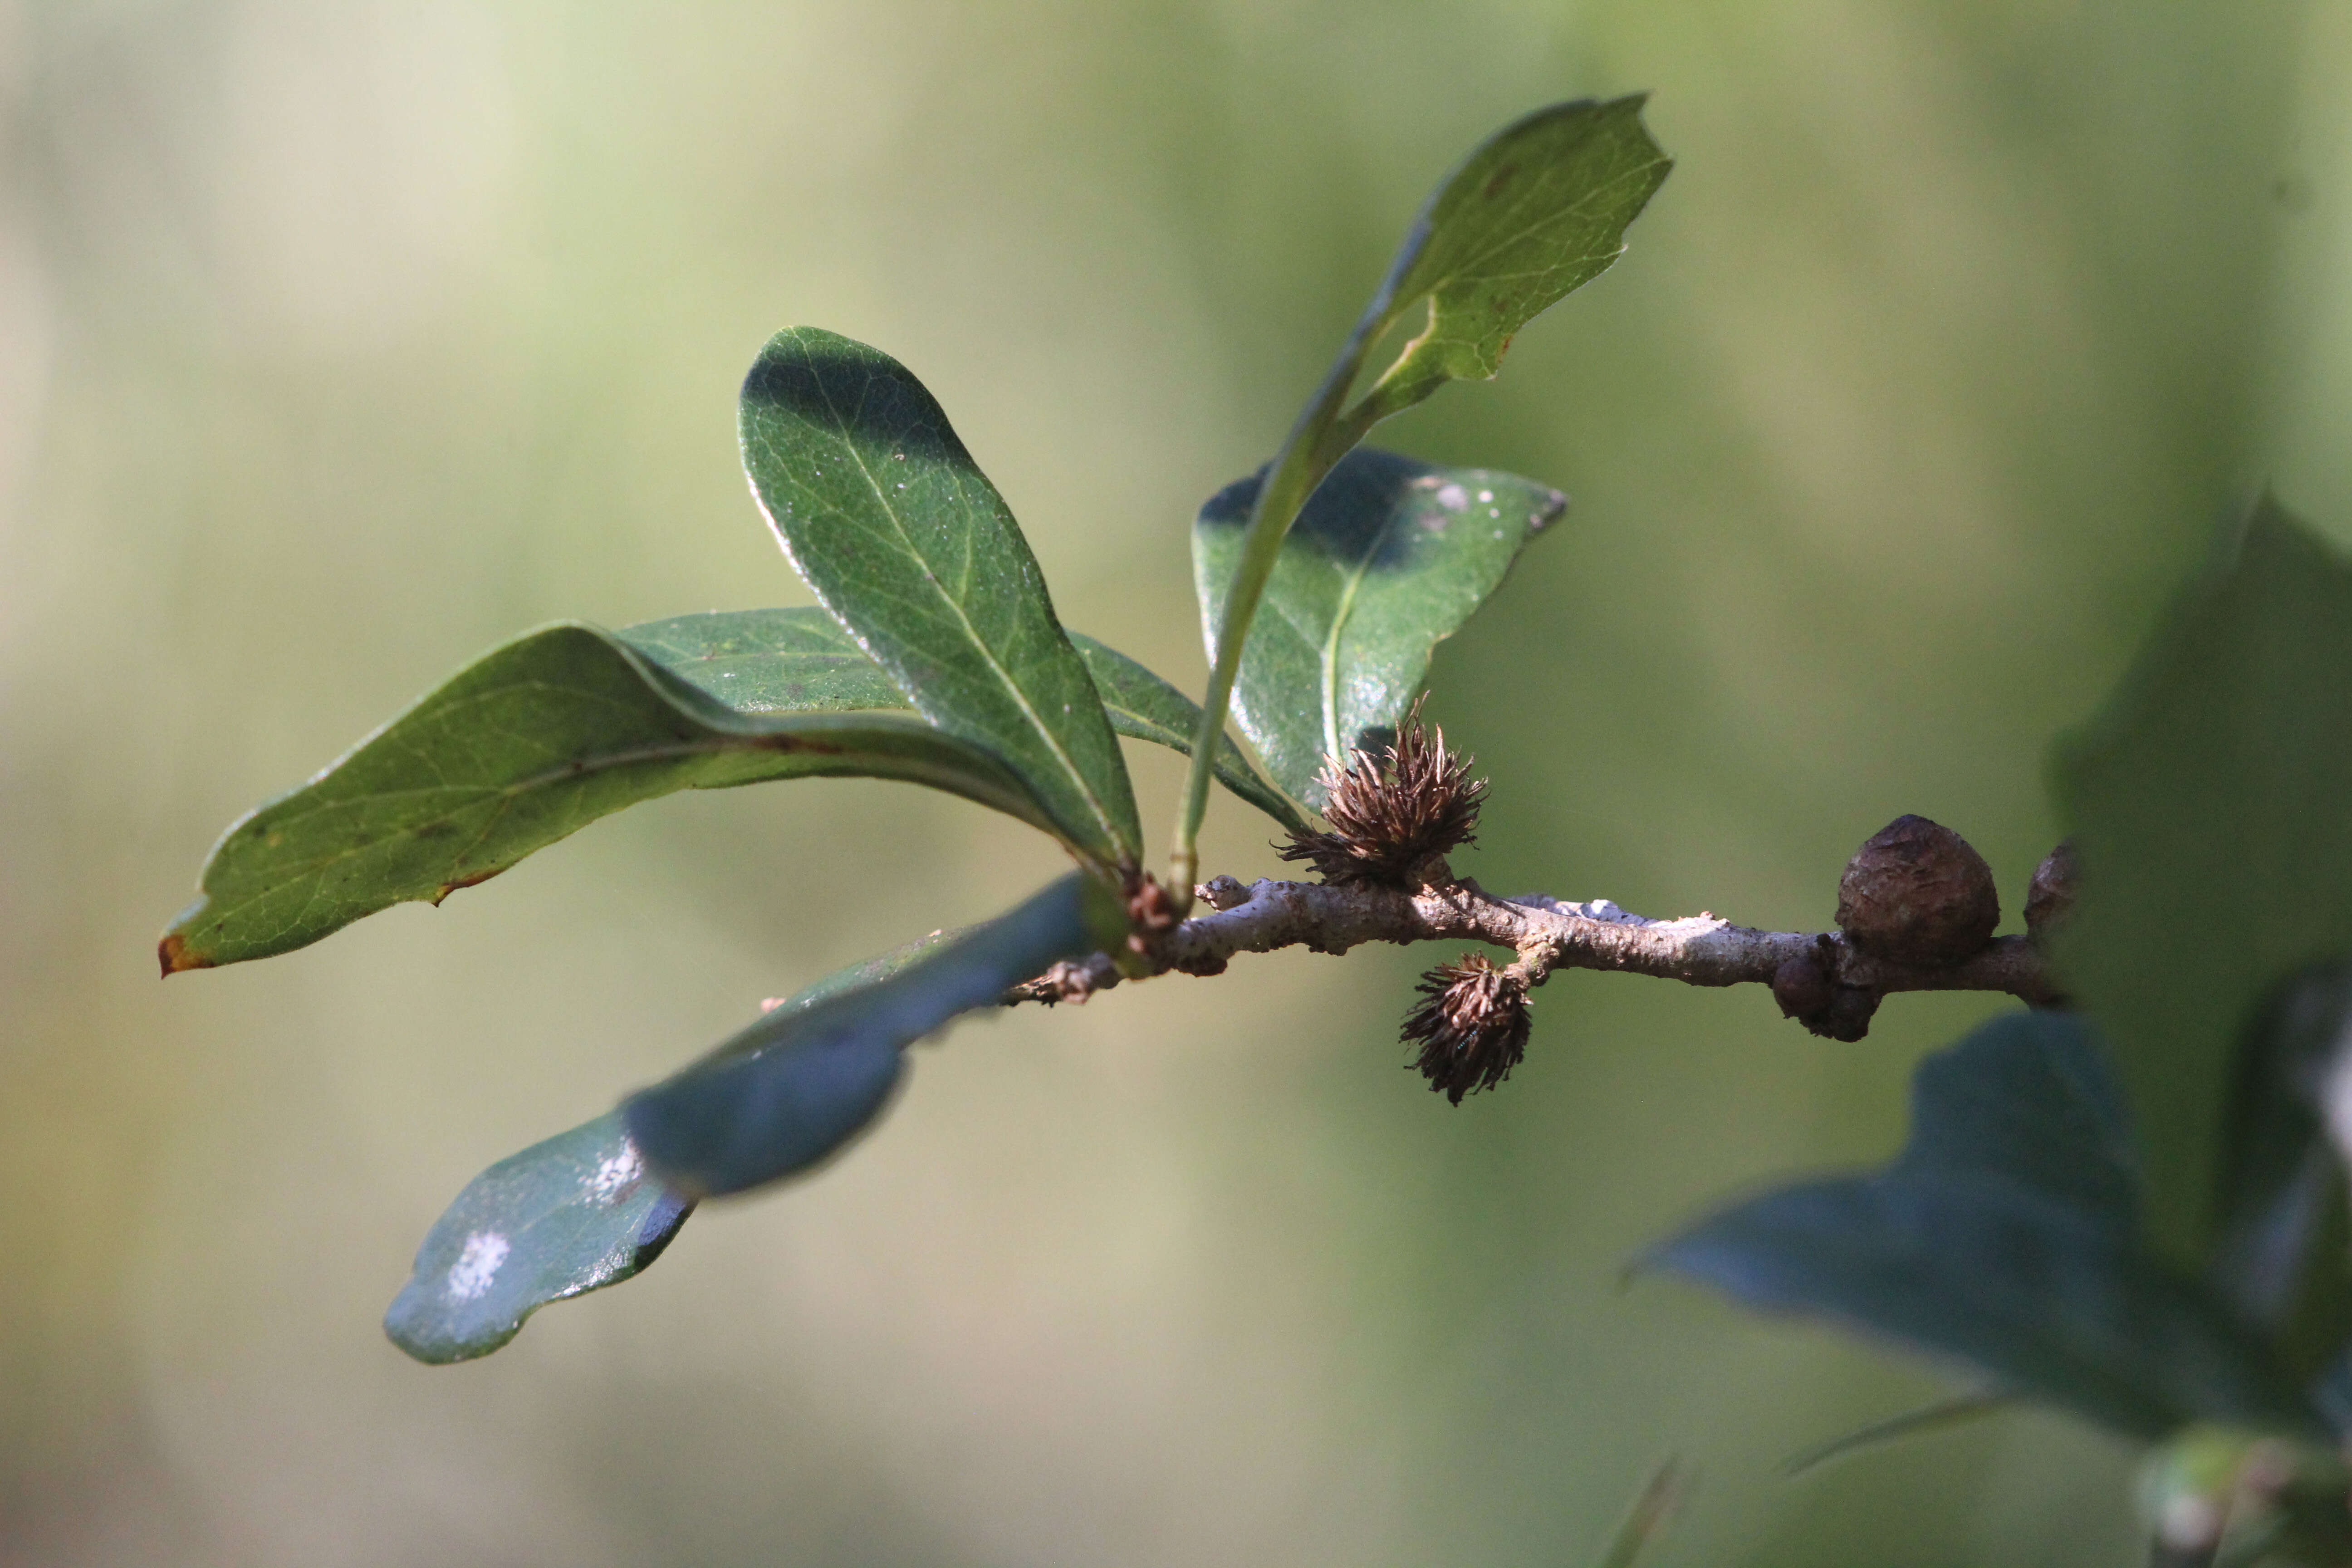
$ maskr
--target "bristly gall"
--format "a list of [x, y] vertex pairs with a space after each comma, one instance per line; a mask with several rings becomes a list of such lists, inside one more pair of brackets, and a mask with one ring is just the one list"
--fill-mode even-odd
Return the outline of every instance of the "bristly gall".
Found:
[[2038, 943], [2066, 917], [2075, 902], [2079, 872], [2077, 858], [2070, 839], [2060, 842], [2040, 864], [2032, 879], [2023, 913], [2029, 934]]
[[1836, 919], [1840, 928], [1858, 947], [1885, 959], [1923, 965], [1947, 965], [1964, 960], [1989, 942], [2000, 917], [1998, 894], [1989, 865], [1958, 833], [1925, 818], [1906, 814], [1867, 840], [1852, 859], [1842, 877]]
[[1379, 753], [1359, 749], [1345, 762], [1328, 759], [1319, 778], [1328, 795], [1322, 812], [1332, 831], [1297, 831], [1276, 851], [1284, 860], [1311, 862], [1327, 884], [1412, 888], [1429, 862], [1474, 839], [1487, 782], [1470, 776], [1474, 759], [1447, 751], [1442, 729], [1432, 734], [1421, 726], [1422, 700], [1416, 700], [1394, 742]]
[[1458, 963], [1437, 965], [1423, 976], [1416, 988], [1423, 998], [1408, 1015], [1401, 1029], [1403, 1043], [1419, 1047], [1415, 1066], [1429, 1081], [1433, 1091], [1444, 1093], [1457, 1107], [1465, 1094], [1499, 1085], [1523, 1059], [1531, 1027], [1525, 983], [1519, 976], [1476, 953], [1465, 953]]

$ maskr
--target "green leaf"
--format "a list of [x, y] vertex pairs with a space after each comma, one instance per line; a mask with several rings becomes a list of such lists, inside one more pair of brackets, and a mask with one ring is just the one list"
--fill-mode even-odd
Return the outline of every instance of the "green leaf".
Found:
[[880, 981], [837, 993], [793, 1013], [780, 1009], [746, 1028], [707, 1058], [625, 1102], [626, 1129], [653, 1167], [679, 1190], [700, 1196], [736, 1193], [803, 1172], [835, 1152], [878, 1115], [902, 1074], [903, 1047], [971, 1009], [997, 1003], [1009, 987], [1065, 959], [1102, 949], [1125, 933], [1125, 916], [1094, 878], [1074, 872], [1006, 914], [970, 929]]
[[[779, 608], [687, 616], [624, 629], [617, 635], [656, 662], [740, 711], [759, 712], [849, 709], [912, 710], [904, 695], [826, 612], [817, 608]], [[1082, 634], [1069, 634], [1099, 694], [1115, 733], [1191, 752], [1201, 710], [1174, 686], [1124, 654]], [[1258, 777], [1239, 747], [1225, 738], [1215, 761], [1216, 777], [1229, 789], [1290, 828], [1307, 826], [1297, 807]]]
[[1593, 1560], [1594, 1568], [1633, 1568], [1648, 1550], [1664, 1535], [1685, 1500], [1692, 1479], [1678, 1460], [1669, 1458], [1658, 1467], [1631, 1505], [1600, 1555]]
[[[1191, 754], [1201, 716], [1201, 709], [1174, 686], [1129, 657], [1081, 634], [1071, 636], [1094, 680], [1115, 731], [1121, 735], [1151, 742]], [[1309, 825], [1298, 806], [1259, 777], [1239, 747], [1222, 734], [1212, 763], [1215, 777], [1233, 794], [1269, 815], [1286, 828], [1305, 831]]]
[[913, 706], [887, 673], [829, 614], [818, 607], [798, 607], [682, 616], [623, 628], [616, 636], [648, 659], [741, 713], [908, 710]]
[[2114, 1044], [2151, 1152], [2150, 1196], [2158, 1240], [2183, 1261], [2199, 1256], [2214, 1233], [2222, 1126], [2239, 1036], [2263, 998], [2305, 966], [2352, 956], [2352, 567], [2266, 498], [2228, 562], [2178, 603], [2100, 716], [2059, 748], [2054, 786], [2081, 861], [2082, 891], [2054, 949], [2071, 991], [2096, 1016]]
[[2343, 1068], [2352, 1009], [2352, 964], [2323, 964], [2290, 979], [2242, 1031], [2222, 1131], [2218, 1239], [2209, 1273], [2244, 1318], [2279, 1338], [2305, 1341], [2322, 1360], [2339, 1344], [2348, 1304], [2338, 1245], [2326, 1252], [2330, 1267], [2315, 1271], [2310, 1267], [2344, 1175], [2328, 1141], [2326, 1107], [2332, 1083]]
[[[1197, 832], [1207, 805], [1207, 750], [1222, 731], [1246, 641], [1286, 535], [1318, 485], [1378, 422], [1424, 399], [1447, 379], [1493, 376], [1513, 334], [1529, 319], [1607, 267], [1622, 249], [1622, 236], [1672, 166], [1641, 125], [1639, 96], [1601, 103], [1588, 100], [1555, 105], [1515, 123], [1485, 143], [1439, 187], [1409, 234], [1391, 268], [1267, 469], [1209, 629], [1212, 671], [1171, 853], [1171, 882], [1188, 889], [1197, 868]], [[1373, 346], [1423, 299], [1429, 305], [1428, 327], [1352, 407], [1346, 401]]]
[[[1425, 679], [1436, 643], [1455, 632], [1500, 584], [1522, 548], [1565, 510], [1566, 497], [1528, 479], [1493, 470], [1444, 468], [1368, 447], [1349, 454], [1316, 491], [1285, 540], [1244, 654], [1234, 700], [1235, 716], [1276, 783], [1300, 801], [1320, 807], [1323, 792], [1315, 779], [1327, 756], [1340, 755], [1398, 725]], [[1192, 531], [1195, 576], [1207, 637], [1221, 625], [1263, 475], [1231, 484], [1203, 505]]]
[[1732, 1206], [1654, 1249], [1645, 1262], [1705, 1280], [1756, 1309], [1817, 1315], [1927, 1354], [1993, 1386], [2061, 1405], [2126, 1434], [2156, 1438], [2200, 1419], [2316, 1433], [2320, 1420], [2256, 1340], [2198, 1282], [2148, 1251], [2137, 1223], [2137, 1189], [2116, 1093], [2084, 1026], [2067, 1015], [2035, 1013], [2000, 1017], [1923, 1064], [1915, 1079], [1912, 1140], [1891, 1167], [1872, 1175], [1807, 1182]]
[[1582, 100], [1549, 106], [1506, 128], [1477, 149], [1439, 186], [1410, 233], [1367, 317], [1384, 327], [1426, 299], [1430, 318], [1344, 424], [1361, 428], [1425, 399], [1448, 380], [1493, 378], [1514, 335], [1535, 316], [1604, 270], [1623, 252], [1623, 233], [1667, 176], [1673, 163], [1649, 136], [1640, 118], [1645, 93], [1602, 102]]
[[383, 1328], [394, 1343], [416, 1360], [438, 1365], [488, 1355], [512, 1340], [530, 1314], [543, 1305], [625, 1280], [652, 1264], [681, 1228], [694, 1205], [649, 1175], [615, 1110], [497, 1163], [473, 1180], [430, 1230], [416, 1256], [411, 1279], [388, 1310]]
[[[695, 1205], [646, 1173], [642, 1157], [615, 1110], [494, 1164], [467, 1185], [429, 1232], [417, 1255], [412, 1277], [387, 1311], [385, 1331], [401, 1349], [420, 1361], [438, 1364], [485, 1356], [512, 1340], [530, 1313], [545, 1304], [625, 1280], [652, 1264], [681, 1228]], [[877, 984], [962, 933], [938, 932], [834, 973], [778, 1005], [767, 1017], [789, 1016], [846, 992]]]
[[776, 716], [738, 712], [654, 667], [621, 639], [584, 625], [559, 625], [528, 634], [482, 658], [303, 786], [252, 812], [224, 834], [203, 871], [203, 897], [167, 931], [160, 949], [165, 973], [262, 957], [296, 949], [398, 901], [432, 900], [491, 877], [602, 816], [684, 788], [718, 788], [802, 776], [870, 776], [925, 784], [1004, 811], [1058, 836], [1058, 822], [1021, 781], [984, 750], [913, 719], [887, 714], [800, 713]]
[[1037, 564], [1003, 500], [962, 447], [935, 399], [901, 364], [869, 346], [814, 328], [791, 328], [772, 337], [748, 375], [740, 399], [741, 455], [754, 490], [789, 558], [820, 599], [932, 723], [1003, 758], [1045, 804], [1070, 839], [1099, 864], [1128, 868], [1139, 863], [1139, 828], [1124, 762], [1084, 665], [1056, 620]]

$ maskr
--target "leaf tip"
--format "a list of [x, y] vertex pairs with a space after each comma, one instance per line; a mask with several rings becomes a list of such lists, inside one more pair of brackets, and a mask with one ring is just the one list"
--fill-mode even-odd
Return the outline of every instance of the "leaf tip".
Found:
[[166, 933], [158, 943], [157, 952], [162, 977], [167, 979], [173, 974], [185, 971], [213, 967], [215, 961], [191, 948], [184, 935], [174, 931]]

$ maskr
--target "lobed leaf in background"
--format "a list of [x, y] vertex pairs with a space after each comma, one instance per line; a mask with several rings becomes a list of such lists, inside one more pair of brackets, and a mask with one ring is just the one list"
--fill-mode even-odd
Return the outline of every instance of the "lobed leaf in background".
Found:
[[[902, 692], [835, 619], [820, 608], [796, 607], [684, 616], [623, 629], [618, 636], [667, 669], [741, 712], [796, 711], [824, 709], [912, 709]], [[1126, 655], [1082, 634], [1070, 633], [1072, 641], [1093, 682], [1115, 732], [1190, 753], [1201, 710], [1174, 686]], [[1224, 787], [1291, 828], [1306, 825], [1297, 807], [1258, 776], [1239, 747], [1221, 734], [1213, 772]]]
[[[1607, 268], [1622, 250], [1622, 235], [1672, 168], [1641, 121], [1643, 95], [1606, 101], [1577, 100], [1538, 110], [1488, 139], [1443, 181], [1413, 224], [1381, 285], [1263, 477], [1208, 632], [1213, 670], [1196, 744], [1202, 753], [1220, 731], [1259, 604], [1292, 525], [1325, 478], [1378, 422], [1427, 398], [1450, 379], [1493, 377], [1514, 334], [1532, 318]], [[1178, 819], [1171, 882], [1188, 890], [1197, 866], [1196, 840], [1208, 794], [1204, 758], [1197, 753]], [[1347, 403], [1370, 351], [1425, 302], [1427, 324], [1354, 405]]]
[[2054, 1404], [2128, 1435], [2158, 1439], [2198, 1422], [2223, 1422], [2324, 1438], [2325, 1423], [2254, 1335], [2199, 1279], [2164, 1262], [2147, 1246], [2139, 1217], [2139, 1184], [2117, 1089], [2086, 1025], [2066, 1014], [2028, 1013], [2001, 1016], [1923, 1062], [1914, 1078], [1912, 1136], [1900, 1156], [1882, 1172], [1787, 1186], [1724, 1210], [1651, 1250], [1643, 1263], [1712, 1283], [1752, 1308], [1821, 1316], [1926, 1354], [2000, 1391]]
[[964, 448], [932, 395], [898, 363], [869, 346], [816, 328], [789, 328], [771, 339], [745, 380], [740, 405], [744, 469], [781, 544], [817, 596], [930, 722], [1003, 758], [1033, 789], [1085, 858], [1102, 868], [1132, 868], [1139, 863], [1139, 831], [1129, 777], [1091, 678], [1055, 616], [1039, 567], [1003, 501]]
[[2111, 1038], [2147, 1140], [2153, 1227], [2160, 1244], [2183, 1261], [2201, 1255], [2217, 1226], [2223, 1119], [2232, 1083], [2234, 1048], [2256, 1009], [2285, 979], [2313, 964], [2352, 957], [2352, 567], [2266, 497], [2221, 566], [2181, 598], [2100, 715], [2062, 745], [2053, 768], [2054, 789], [2082, 862], [2082, 891], [2053, 950], [2070, 986]]
[[[416, 1255], [411, 1278], [392, 1304], [383, 1321], [386, 1333], [403, 1351], [422, 1363], [444, 1364], [486, 1356], [511, 1341], [532, 1312], [544, 1305], [626, 1280], [654, 1263], [683, 1226], [695, 1204], [649, 1173], [617, 1110], [499, 1162], [470, 1182], [427, 1234]], [[939, 932], [828, 975], [772, 1008], [762, 1022], [787, 1018], [816, 1005], [882, 982], [964, 933]]]
[[[1340, 461], [1309, 500], [1281, 547], [1242, 658], [1233, 701], [1235, 717], [1273, 777], [1293, 798], [1319, 810], [1325, 791], [1317, 779], [1326, 759], [1379, 744], [1398, 725], [1424, 682], [1436, 644], [1459, 629], [1501, 583], [1521, 550], [1564, 510], [1568, 499], [1559, 491], [1498, 470], [1442, 468], [1388, 452], [1362, 447]], [[1201, 509], [1192, 534], [1195, 581], [1212, 655], [1264, 474], [1228, 485]]]
[[698, 1197], [740, 1192], [803, 1171], [831, 1153], [878, 1114], [901, 1073], [904, 1047], [971, 1009], [996, 1003], [1009, 987], [1061, 960], [1118, 946], [1127, 930], [1123, 902], [1089, 874], [1075, 871], [1003, 915], [960, 933], [883, 979], [816, 1000], [802, 1009], [772, 1011], [698, 1063], [628, 1100], [622, 1113], [628, 1132], [649, 1163], [673, 1187]]
[[1094, 840], [1076, 837], [1024, 780], [985, 748], [914, 719], [886, 713], [801, 712], [778, 715], [740, 712], [661, 669], [625, 640], [593, 627], [566, 623], [528, 634], [478, 659], [303, 786], [253, 811], [224, 833], [202, 872], [202, 898], [166, 931], [159, 949], [165, 973], [268, 956], [307, 945], [362, 917], [405, 900], [433, 901], [493, 876], [604, 815], [681, 789], [731, 787], [788, 777], [869, 776], [928, 784], [1008, 813], [1055, 836], [1085, 859]]

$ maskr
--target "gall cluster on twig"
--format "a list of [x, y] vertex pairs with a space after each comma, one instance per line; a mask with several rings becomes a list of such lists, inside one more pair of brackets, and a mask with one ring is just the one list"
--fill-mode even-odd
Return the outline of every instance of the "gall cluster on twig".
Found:
[[1401, 1031], [1404, 1044], [1419, 1047], [1415, 1066], [1429, 1081], [1433, 1091], [1443, 1093], [1457, 1107], [1466, 1094], [1497, 1086], [1523, 1060], [1531, 1028], [1526, 983], [1519, 975], [1475, 953], [1465, 953], [1458, 963], [1441, 964], [1427, 973], [1416, 986], [1423, 998], [1407, 1016]]
[[1297, 830], [1276, 850], [1284, 860], [1310, 862], [1327, 884], [1413, 888], [1432, 861], [1475, 839], [1475, 831], [1488, 784], [1471, 775], [1474, 759], [1447, 751], [1442, 729], [1432, 734], [1421, 726], [1421, 701], [1417, 699], [1392, 744], [1379, 753], [1359, 748], [1345, 761], [1328, 759], [1318, 780], [1328, 795], [1322, 813], [1331, 831]]

